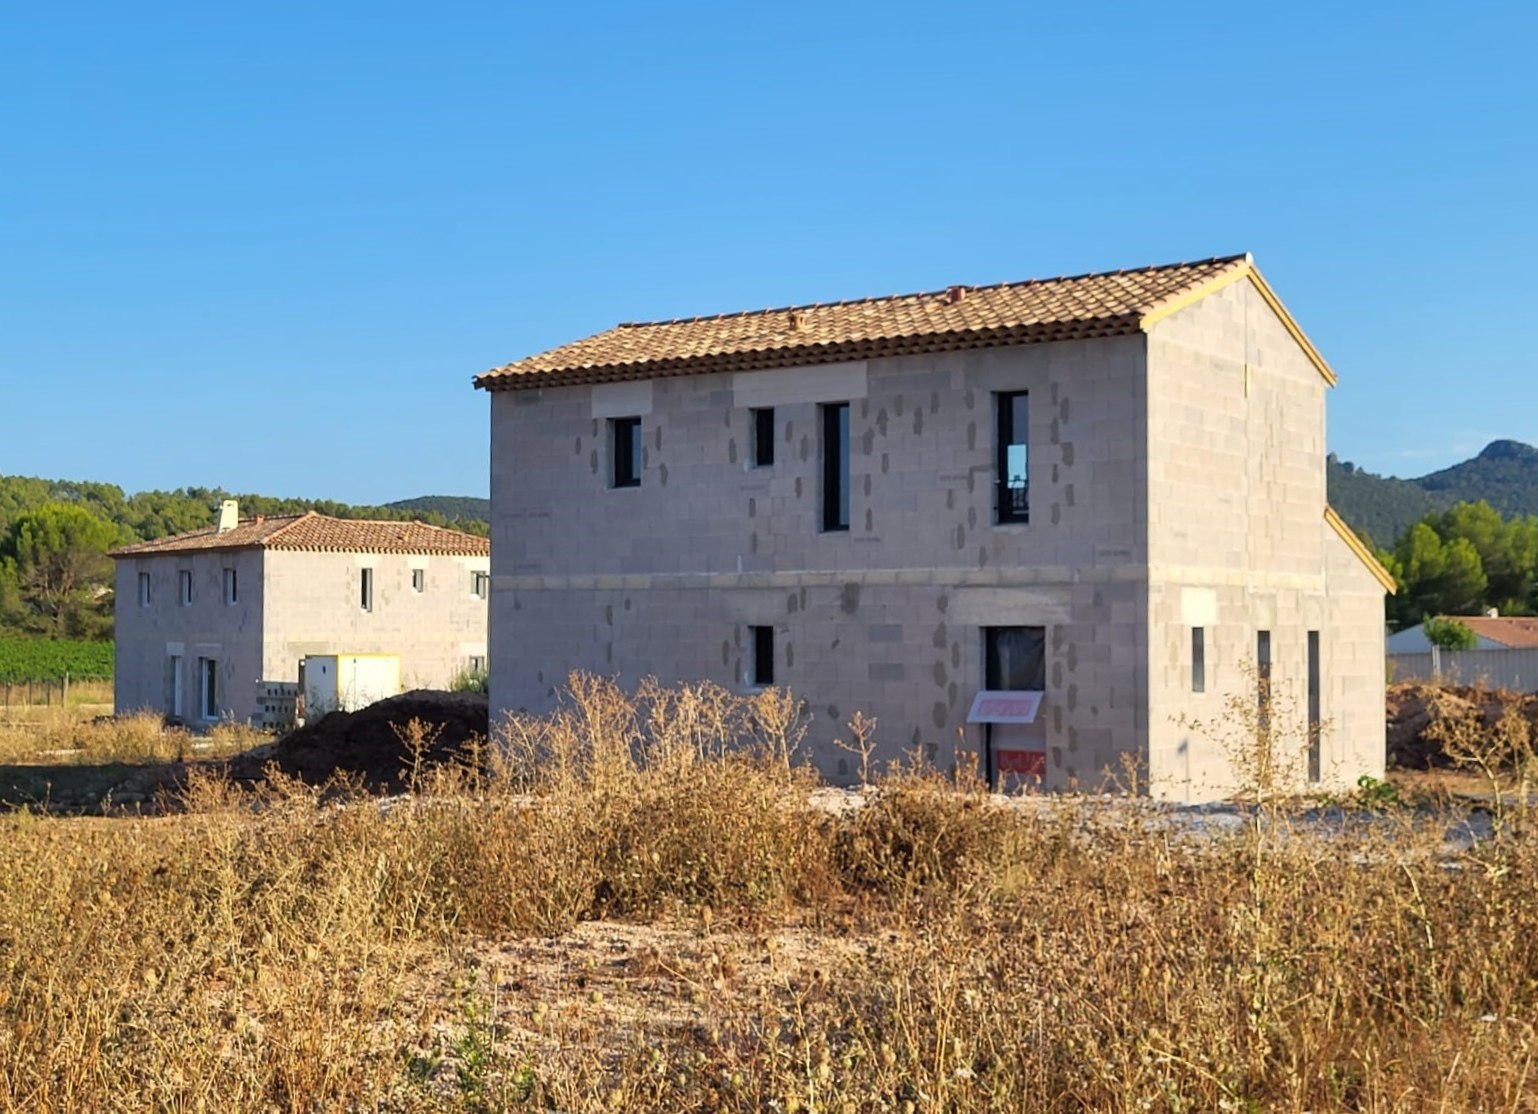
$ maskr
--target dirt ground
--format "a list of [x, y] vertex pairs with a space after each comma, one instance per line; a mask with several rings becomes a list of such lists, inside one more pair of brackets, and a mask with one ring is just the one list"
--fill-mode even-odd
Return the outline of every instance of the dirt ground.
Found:
[[1416, 681], [1390, 684], [1386, 696], [1387, 731], [1386, 735], [1388, 767], [1409, 770], [1432, 770], [1445, 768], [1450, 764], [1430, 729], [1436, 713], [1458, 717], [1477, 715], [1486, 728], [1492, 727], [1509, 707], [1514, 707], [1538, 734], [1538, 694], [1521, 693], [1470, 686], [1436, 685]]

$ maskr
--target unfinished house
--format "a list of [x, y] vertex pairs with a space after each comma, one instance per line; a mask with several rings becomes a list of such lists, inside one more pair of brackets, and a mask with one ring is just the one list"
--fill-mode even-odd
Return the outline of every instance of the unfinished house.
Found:
[[153, 709], [192, 725], [224, 719], [263, 721], [265, 695], [292, 695], [304, 662], [312, 714], [333, 707], [355, 707], [409, 688], [445, 688], [458, 672], [487, 666], [488, 539], [414, 522], [344, 520], [317, 514], [240, 519], [235, 501], [226, 501], [214, 527], [116, 549], [116, 709]]
[[481, 374], [474, 382], [492, 396], [492, 712], [550, 709], [569, 670], [668, 682], [708, 678], [741, 692], [784, 685], [807, 701], [811, 757], [832, 780], [851, 780], [857, 764], [836, 744], [857, 709], [877, 719], [878, 760], [916, 750], [942, 766], [976, 760], [997, 782], [1092, 788], [1130, 761], [1153, 794], [1189, 801], [1223, 796], [1245, 780], [1234, 764], [1235, 736], [1273, 738], [1299, 781], [1341, 787], [1384, 764], [1384, 595], [1393, 582], [1325, 502], [1325, 395], [1337, 377], [1245, 255], [1134, 270], [621, 326]]

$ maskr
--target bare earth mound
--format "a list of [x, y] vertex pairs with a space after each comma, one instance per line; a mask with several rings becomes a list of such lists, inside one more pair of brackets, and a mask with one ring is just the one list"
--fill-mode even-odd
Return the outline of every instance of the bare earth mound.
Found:
[[1387, 757], [1389, 766], [1410, 769], [1426, 769], [1448, 765], [1439, 741], [1429, 735], [1437, 707], [1441, 714], [1459, 719], [1476, 716], [1486, 729], [1493, 728], [1508, 707], [1513, 707], [1531, 724], [1538, 728], [1538, 695], [1460, 685], [1434, 684], [1413, 681], [1390, 684], [1386, 696], [1387, 730]]
[[409, 775], [414, 757], [402, 739], [412, 719], [427, 725], [431, 743], [420, 757], [424, 764], [440, 763], [456, 757], [472, 738], [484, 740], [488, 732], [488, 701], [484, 694], [413, 690], [371, 705], [356, 712], [332, 712], [280, 739], [263, 760], [276, 765], [282, 772], [316, 784], [340, 773], [359, 777], [369, 788], [401, 789]]

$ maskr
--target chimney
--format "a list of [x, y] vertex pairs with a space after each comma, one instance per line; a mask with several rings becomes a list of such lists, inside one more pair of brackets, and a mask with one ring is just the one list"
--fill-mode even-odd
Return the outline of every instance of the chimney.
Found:
[[967, 292], [967, 287], [960, 285], [955, 285], [948, 288], [946, 295], [946, 301], [951, 304], [957, 304], [963, 301]]
[[1499, 613], [1498, 609], [1494, 607], [1491, 607], [1486, 609], [1484, 613], [1486, 618], [1499, 618]]
[[219, 511], [217, 526], [217, 533], [222, 534], [233, 530], [238, 523], [238, 501], [233, 499], [226, 499], [221, 504]]

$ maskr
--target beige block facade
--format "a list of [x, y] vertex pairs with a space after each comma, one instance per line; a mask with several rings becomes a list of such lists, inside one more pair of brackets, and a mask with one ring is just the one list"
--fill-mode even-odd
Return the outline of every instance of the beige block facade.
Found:
[[[299, 658], [309, 654], [393, 654], [399, 656], [404, 687], [443, 687], [474, 659], [487, 657], [487, 601], [475, 595], [473, 574], [490, 570], [487, 557], [302, 552], [252, 549], [221, 552], [184, 552], [121, 558], [117, 562], [115, 703], [119, 711], [146, 709], [180, 716], [190, 722], [254, 717], [258, 681], [297, 681]], [[212, 708], [204, 707], [204, 661], [213, 661], [217, 691]], [[362, 607], [361, 578], [364, 567], [373, 570], [373, 608]], [[225, 570], [236, 570], [236, 603], [225, 602]], [[181, 573], [192, 574], [192, 602], [180, 601]], [[150, 576], [150, 603], [139, 605], [139, 574]], [[423, 570], [423, 591], [412, 588], [412, 569]], [[177, 708], [178, 676], [182, 704]]]
[[[1177, 728], [1179, 716], [1207, 717], [1239, 684], [1258, 629], [1271, 629], [1277, 685], [1297, 680], [1308, 629], [1323, 631], [1327, 719], [1342, 736], [1325, 765], [1344, 779], [1382, 768], [1382, 590], [1324, 525], [1323, 379], [1248, 281], [1239, 281], [1152, 326], [1150, 334], [882, 359], [853, 364], [654, 379], [647, 382], [492, 392], [492, 713], [549, 711], [569, 670], [585, 669], [633, 686], [648, 675], [667, 682], [707, 679], [747, 692], [752, 626], [774, 628], [776, 682], [803, 696], [812, 715], [810, 754], [832, 780], [850, 780], [853, 760], [835, 744], [855, 710], [877, 717], [878, 760], [894, 760], [915, 745], [947, 767], [959, 751], [980, 751], [984, 728], [964, 721], [982, 681], [985, 627], [1044, 626], [1048, 657], [1041, 724], [1048, 788], [1096, 787], [1130, 755], [1160, 795], [1196, 799], [1219, 795], [1234, 780], [1221, 753]], [[1030, 524], [994, 524], [997, 393], [1029, 392]], [[850, 403], [850, 529], [821, 531], [821, 403]], [[640, 486], [611, 487], [611, 420], [638, 416], [643, 448]], [[1200, 700], [1190, 694], [1190, 627], [1194, 616], [1209, 626], [1208, 685]], [[774, 407], [775, 464], [752, 467], [752, 407]], [[1377, 637], [1377, 689], [1365, 660]], [[1366, 710], [1377, 700], [1376, 743]]]

